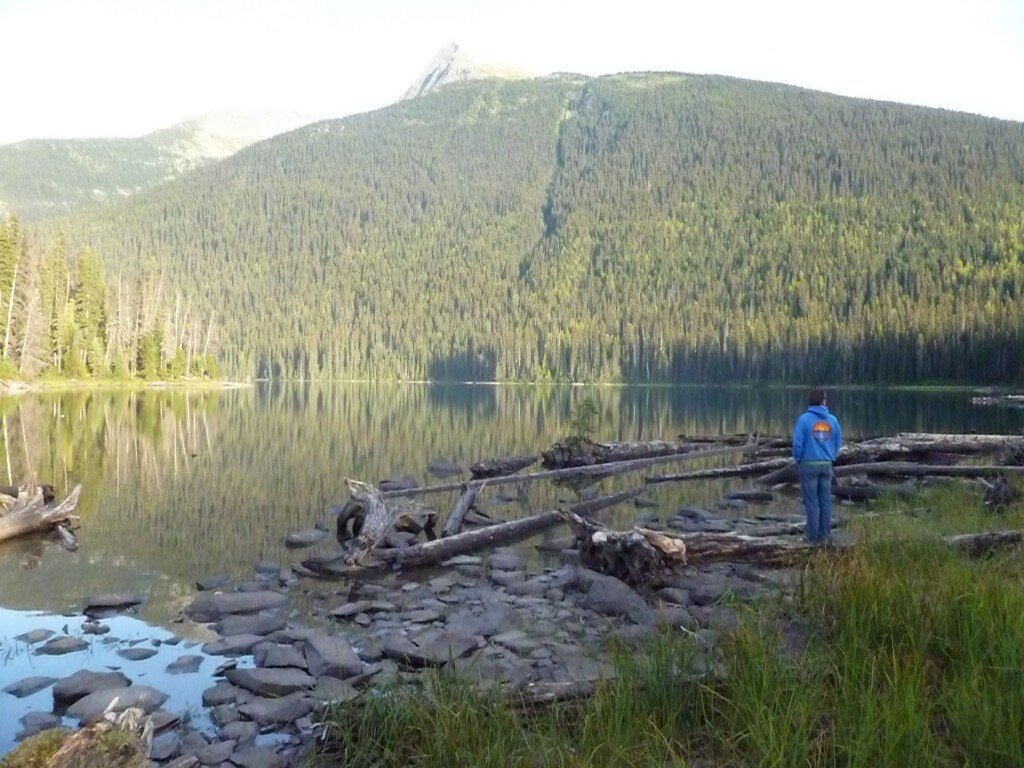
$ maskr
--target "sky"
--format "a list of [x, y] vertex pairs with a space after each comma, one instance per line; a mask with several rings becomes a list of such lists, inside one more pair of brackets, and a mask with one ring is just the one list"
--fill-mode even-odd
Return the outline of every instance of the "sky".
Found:
[[474, 59], [514, 67], [534, 75], [571, 71], [590, 75], [654, 70], [720, 74], [797, 85], [846, 95], [904, 102], [1024, 121], [1024, 0], [529, 0], [159, 0], [0, 0], [0, 144], [26, 139], [140, 135], [192, 116], [229, 110], [295, 112], [310, 120], [343, 116], [395, 102], [442, 46], [455, 41]]

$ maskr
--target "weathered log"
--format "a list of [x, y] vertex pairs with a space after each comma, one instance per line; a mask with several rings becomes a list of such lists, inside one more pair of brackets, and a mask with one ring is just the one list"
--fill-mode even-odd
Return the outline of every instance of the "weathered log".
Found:
[[436, 519], [436, 511], [421, 504], [405, 500], [390, 501], [385, 499], [381, 491], [369, 484], [354, 480], [345, 479], [353, 499], [338, 518], [338, 540], [343, 541], [347, 531], [347, 520], [354, 519], [359, 520], [358, 529], [352, 527], [357, 536], [356, 547], [344, 558], [349, 565], [357, 565], [363, 562], [380, 544], [392, 530], [398, 528], [399, 521], [404, 520], [415, 528], [412, 532], [423, 530], [432, 532]]
[[[303, 562], [305, 568], [324, 576], [339, 577], [351, 577], [390, 567], [409, 568], [433, 565], [456, 556], [495, 546], [513, 543], [529, 537], [554, 526], [562, 521], [561, 512], [555, 510], [434, 540], [402, 549], [384, 550], [376, 549], [357, 563], [349, 557], [340, 557], [330, 560], [311, 558]], [[589, 515], [641, 495], [645, 488], [641, 487], [573, 505], [569, 509], [578, 515]]]
[[759, 474], [766, 471], [788, 466], [792, 464], [793, 460], [789, 458], [777, 458], [773, 459], [728, 467], [693, 471], [684, 473], [648, 476], [644, 479], [649, 484], [729, 477], [744, 477]]
[[582, 563], [588, 567], [613, 575], [638, 587], [661, 578], [665, 572], [689, 564], [723, 561], [752, 560], [764, 565], [778, 566], [792, 564], [808, 554], [812, 546], [800, 540], [778, 537], [753, 536], [735, 533], [714, 533], [704, 532], [669, 535], [639, 527], [626, 531], [611, 531], [601, 524], [574, 514], [569, 509], [559, 512], [575, 533]]
[[479, 492], [483, 488], [483, 484], [477, 483], [468, 483], [456, 502], [442, 530], [442, 537], [448, 537], [456, 534], [460, 531], [465, 517], [473, 505]]
[[548, 469], [555, 469], [586, 466], [611, 463], [691, 452], [699, 448], [691, 444], [665, 441], [652, 441], [617, 443], [598, 443], [585, 439], [554, 443], [548, 450], [542, 452], [542, 466]]
[[859, 475], [895, 477], [918, 476], [981, 477], [991, 477], [1009, 474], [1024, 474], [1024, 466], [982, 465], [960, 465], [948, 466], [906, 462], [878, 462], [837, 466], [833, 469], [836, 477]]
[[[744, 450], [744, 446], [727, 446], [719, 448], [627, 461], [543, 471], [529, 474], [494, 477], [488, 480], [488, 486], [496, 486], [525, 483], [574, 477], [582, 477], [601, 478], [631, 472], [651, 466], [680, 462], [687, 462], [704, 458], [733, 454]], [[463, 482], [453, 483], [382, 493], [383, 498], [388, 499], [407, 497], [462, 489]]]
[[512, 475], [532, 465], [538, 460], [539, 456], [535, 455], [527, 455], [491, 458], [482, 460], [472, 465], [470, 471], [474, 479], [481, 479]]
[[0, 518], [0, 541], [6, 540], [37, 531], [48, 530], [61, 523], [65, 523], [74, 519], [74, 515], [81, 489], [81, 485], [76, 485], [65, 499], [52, 508], [46, 508], [44, 504], [45, 492], [41, 486], [35, 486], [33, 490], [22, 494], [12, 506], [9, 512]]
[[983, 557], [999, 550], [1016, 547], [1024, 543], [1024, 530], [1005, 531], [965, 534], [946, 537], [945, 541], [951, 546], [969, 557]]

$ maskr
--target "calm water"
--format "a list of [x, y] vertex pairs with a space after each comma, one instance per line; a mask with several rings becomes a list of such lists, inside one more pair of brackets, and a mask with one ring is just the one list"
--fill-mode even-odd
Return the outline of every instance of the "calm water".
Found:
[[[801, 409], [803, 391], [785, 389], [519, 387], [351, 384], [299, 385], [263, 384], [251, 389], [206, 393], [138, 392], [88, 392], [36, 394], [0, 400], [0, 482], [51, 481], [62, 495], [74, 483], [82, 483], [80, 549], [72, 554], [38, 537], [0, 545], [0, 608], [58, 612], [80, 609], [85, 594], [116, 591], [145, 591], [151, 596], [140, 617], [166, 628], [191, 597], [195, 578], [219, 572], [242, 576], [261, 558], [290, 563], [303, 555], [283, 548], [285, 534], [328, 518], [329, 507], [346, 499], [345, 476], [373, 480], [407, 473], [430, 482], [425, 466], [432, 457], [446, 457], [466, 467], [482, 457], [538, 451], [567, 432], [574, 402], [589, 396], [598, 403], [598, 438], [627, 440], [741, 432], [785, 433]], [[1024, 429], [1024, 411], [971, 406], [968, 392], [859, 391], [834, 391], [829, 399], [850, 437], [905, 431], [965, 431], [1019, 433]], [[665, 514], [681, 504], [713, 504], [738, 481], [656, 487], [652, 494]], [[501, 504], [492, 489], [482, 502], [493, 512], [508, 518], [550, 507], [564, 491], [536, 485], [525, 503]], [[445, 513], [454, 497], [431, 497]], [[630, 507], [619, 516], [635, 515]]]

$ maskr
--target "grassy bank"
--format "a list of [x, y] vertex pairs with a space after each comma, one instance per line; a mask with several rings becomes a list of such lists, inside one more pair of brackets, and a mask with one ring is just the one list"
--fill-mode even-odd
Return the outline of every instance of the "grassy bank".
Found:
[[874, 507], [877, 515], [856, 525], [862, 544], [853, 553], [815, 559], [802, 572], [793, 599], [764, 601], [747, 609], [740, 627], [720, 645], [722, 675], [716, 680], [695, 680], [696, 654], [685, 636], [660, 636], [641, 654], [619, 653], [616, 677], [585, 702], [525, 712], [505, 700], [479, 693], [463, 682], [433, 679], [425, 691], [404, 690], [334, 711], [328, 748], [310, 760], [314, 766], [663, 766], [667, 765], [834, 766], [1000, 766], [1024, 764], [1024, 568], [1016, 551], [980, 561], [965, 560], [941, 544], [942, 534], [1024, 526], [1024, 506], [996, 514], [982, 508], [980, 495], [956, 485], [930, 491], [911, 502], [884, 501]]

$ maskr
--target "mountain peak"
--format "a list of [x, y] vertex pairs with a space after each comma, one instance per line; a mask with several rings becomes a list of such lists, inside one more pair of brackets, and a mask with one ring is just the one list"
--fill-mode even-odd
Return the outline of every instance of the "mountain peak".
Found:
[[473, 60], [455, 43], [449, 43], [434, 56], [422, 73], [403, 95], [402, 100], [412, 99], [426, 94], [448, 83], [466, 80], [493, 77], [518, 78], [527, 76], [518, 70], [487, 64], [483, 64]]

